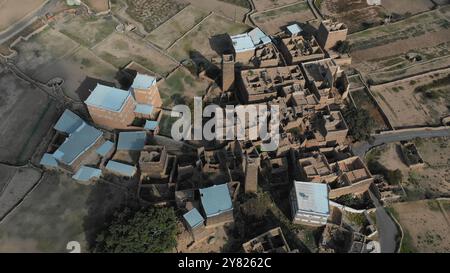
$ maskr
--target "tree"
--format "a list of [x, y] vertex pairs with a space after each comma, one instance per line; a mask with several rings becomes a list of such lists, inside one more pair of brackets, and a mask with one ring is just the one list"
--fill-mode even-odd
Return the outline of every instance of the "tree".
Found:
[[355, 141], [371, 141], [371, 134], [375, 125], [374, 121], [367, 110], [363, 109], [358, 109], [354, 107], [348, 107], [343, 114], [349, 128], [349, 133]]
[[176, 245], [177, 226], [175, 213], [172, 208], [148, 208], [133, 213], [129, 208], [115, 214], [114, 218], [108, 227], [98, 234], [96, 241], [95, 252], [120, 253], [157, 253], [171, 251]]
[[335, 46], [334, 49], [341, 54], [346, 54], [350, 52], [351, 48], [351, 46], [349, 42], [347, 41], [338, 41]]

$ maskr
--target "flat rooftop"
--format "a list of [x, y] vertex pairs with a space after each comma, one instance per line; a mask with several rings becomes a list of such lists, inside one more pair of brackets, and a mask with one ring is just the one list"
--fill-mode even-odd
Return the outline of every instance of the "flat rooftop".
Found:
[[294, 65], [292, 66], [279, 67], [267, 68], [262, 68], [245, 70], [241, 71], [241, 77], [244, 85], [246, 89], [249, 94], [257, 94], [266, 93], [277, 92], [276, 87], [280, 86], [280, 87], [291, 84], [297, 83], [304, 86], [305, 82], [305, 79], [303, 75], [299, 66]]
[[130, 92], [125, 90], [120, 89], [99, 84], [97, 85], [86, 100], [85, 103], [90, 106], [98, 107], [109, 111], [120, 112], [124, 105], [130, 95]]

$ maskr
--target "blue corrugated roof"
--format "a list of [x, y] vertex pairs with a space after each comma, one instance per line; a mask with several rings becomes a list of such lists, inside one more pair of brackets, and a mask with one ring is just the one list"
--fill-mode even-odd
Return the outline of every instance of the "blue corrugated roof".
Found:
[[255, 48], [251, 38], [250, 37], [246, 32], [245, 34], [235, 35], [236, 36], [231, 36], [231, 38], [235, 52], [241, 52], [250, 50], [254, 50]]
[[57, 122], [54, 127], [55, 130], [69, 134], [73, 133], [74, 131], [82, 125], [83, 121], [80, 117], [68, 109], [66, 109], [61, 116]]
[[146, 122], [144, 128], [145, 129], [150, 130], [154, 130], [159, 126], [159, 122], [158, 121], [146, 120]]
[[106, 169], [113, 172], [118, 173], [124, 176], [131, 177], [135, 174], [136, 170], [136, 167], [118, 162], [111, 160], [107, 163], [106, 168]]
[[204, 219], [197, 209], [195, 208], [193, 208], [193, 209], [183, 215], [184, 218], [192, 229], [204, 223]]
[[153, 111], [153, 107], [152, 105], [144, 104], [137, 104], [134, 111], [136, 113], [138, 113], [146, 115], [150, 115]]
[[291, 35], [296, 35], [302, 32], [303, 31], [301, 27], [297, 24], [292, 24], [287, 27], [287, 29]]
[[130, 94], [130, 92], [112, 87], [106, 86], [98, 84], [86, 100], [85, 103], [89, 105], [102, 108], [108, 110], [112, 111], [119, 112], [122, 108]]
[[142, 131], [136, 131], [134, 132], [120, 132], [119, 135], [117, 150], [142, 150], [144, 147], [146, 140], [146, 132]]
[[256, 46], [269, 43], [271, 40], [262, 30], [258, 28], [255, 28], [249, 32], [248, 31], [248, 35], [251, 39], [254, 45], [255, 46]]
[[80, 181], [88, 181], [93, 178], [99, 178], [101, 174], [101, 170], [99, 169], [86, 166], [82, 165], [79, 169], [76, 173], [76, 174], [71, 177], [74, 179]]
[[73, 132], [55, 152], [53, 156], [60, 161], [68, 165], [72, 164], [74, 160], [87, 150], [102, 136], [102, 132], [91, 126], [85, 123], [84, 123], [74, 132]]
[[114, 145], [114, 143], [110, 141], [107, 141], [103, 143], [96, 151], [100, 156], [104, 156], [109, 152], [110, 152]]
[[322, 183], [318, 183], [304, 182], [295, 181], [294, 185], [296, 193], [298, 209], [301, 210], [315, 213], [324, 214], [329, 214], [329, 207], [328, 188], [327, 184]]
[[58, 167], [58, 164], [56, 160], [53, 156], [52, 154], [46, 153], [45, 153], [41, 159], [40, 162], [41, 165], [49, 167]]
[[207, 217], [211, 217], [219, 214], [233, 209], [232, 203], [229, 190], [227, 184], [222, 184], [220, 185], [215, 185], [211, 187], [200, 189], [200, 196], [202, 205]]
[[152, 76], [138, 73], [137, 74], [134, 80], [133, 81], [132, 88], [141, 89], [147, 89], [156, 83], [156, 78]]

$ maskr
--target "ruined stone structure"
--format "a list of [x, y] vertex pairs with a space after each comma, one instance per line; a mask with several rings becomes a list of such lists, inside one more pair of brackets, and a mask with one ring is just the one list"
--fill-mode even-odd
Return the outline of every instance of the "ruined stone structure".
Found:
[[238, 81], [238, 88], [240, 96], [244, 103], [266, 102], [276, 98], [279, 90], [286, 86], [297, 84], [303, 87], [305, 86], [305, 79], [299, 67], [297, 66], [288, 66], [284, 67], [264, 68], [245, 70], [241, 71]]
[[277, 227], [266, 232], [254, 238], [247, 242], [242, 245], [244, 252], [249, 253], [289, 253], [290, 251], [289, 245], [287, 243], [280, 227]]
[[281, 40], [280, 49], [286, 61], [290, 65], [295, 64], [299, 64], [305, 62], [322, 59], [326, 56], [323, 51], [318, 44], [314, 37], [309, 38], [309, 39], [302, 36], [292, 36], [290, 37], [284, 38]]

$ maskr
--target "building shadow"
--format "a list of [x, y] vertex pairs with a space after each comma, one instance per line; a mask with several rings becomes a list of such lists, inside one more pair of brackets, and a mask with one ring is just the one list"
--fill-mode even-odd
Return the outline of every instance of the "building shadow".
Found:
[[99, 84], [100, 84], [108, 86], [115, 87], [115, 84], [111, 82], [106, 81], [99, 79], [86, 76], [86, 77], [82, 82], [76, 91], [75, 91], [81, 101], [85, 101], [89, 96], [92, 90], [94, 90], [98, 83]]
[[96, 239], [99, 233], [105, 229], [111, 221], [116, 211], [119, 211], [125, 208], [138, 209], [138, 204], [136, 196], [135, 185], [129, 185], [125, 188], [117, 186], [104, 182], [98, 182], [91, 186], [93, 187], [86, 201], [87, 213], [83, 220], [83, 227], [85, 235], [85, 239], [87, 243], [89, 251], [91, 251], [95, 248]]

